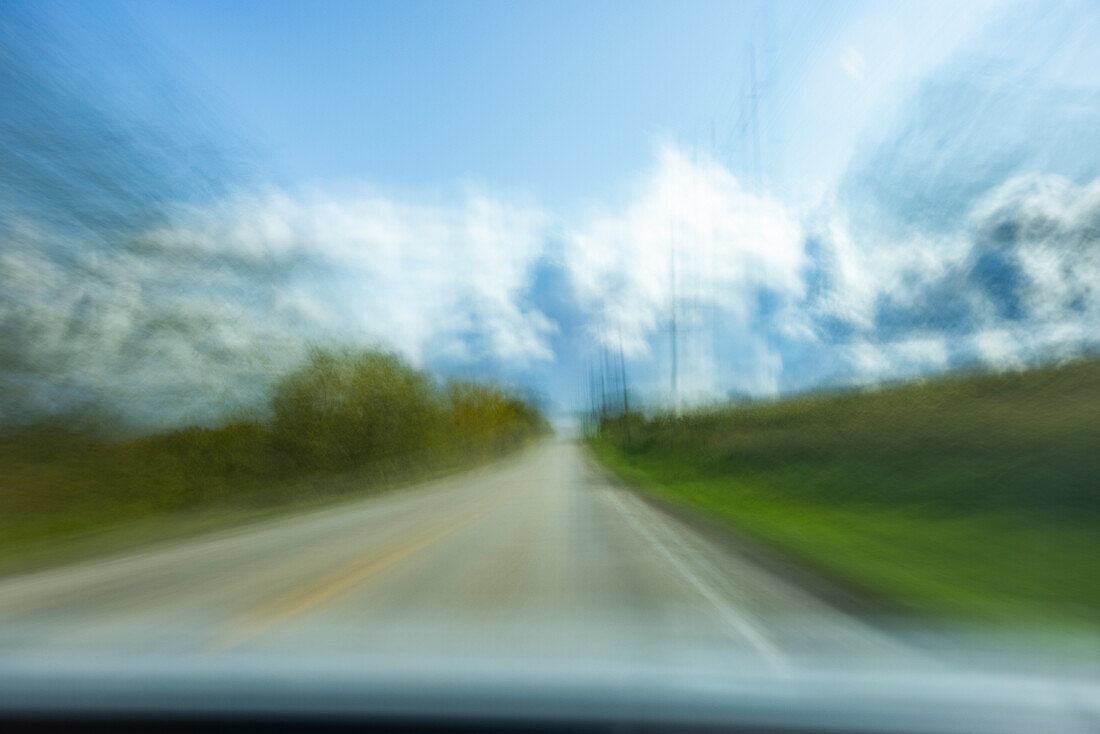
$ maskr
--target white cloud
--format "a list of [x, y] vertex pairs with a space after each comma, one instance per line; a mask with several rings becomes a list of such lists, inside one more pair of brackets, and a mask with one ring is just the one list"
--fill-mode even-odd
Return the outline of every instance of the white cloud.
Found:
[[951, 350], [946, 337], [934, 335], [921, 335], [890, 342], [878, 342], [871, 339], [857, 341], [841, 347], [852, 371], [849, 375], [851, 381], [859, 383], [874, 383], [887, 379], [911, 376], [944, 370], [950, 364]]
[[729, 392], [765, 394], [826, 379], [866, 381], [929, 373], [977, 362], [1003, 367], [1052, 355], [1077, 353], [1100, 339], [1100, 181], [1082, 187], [1054, 176], [1023, 176], [992, 187], [974, 206], [964, 227], [934, 235], [915, 230], [900, 238], [849, 228], [843, 206], [828, 201], [812, 216], [799, 216], [774, 200], [745, 192], [727, 170], [709, 158], [695, 158], [666, 146], [653, 169], [638, 181], [629, 200], [620, 208], [590, 217], [568, 230], [566, 260], [594, 343], [616, 351], [621, 330], [624, 351], [642, 371], [651, 396], [669, 396], [669, 339], [675, 274], [679, 391], [682, 402], [709, 399]]
[[1080, 186], [1060, 176], [1026, 174], [993, 186], [974, 206], [963, 229], [933, 237], [916, 232], [901, 241], [866, 233], [854, 236], [834, 218], [816, 234], [820, 241], [815, 258], [816, 271], [823, 283], [804, 304], [823, 341], [842, 345], [851, 374], [871, 379], [940, 370], [958, 364], [976, 362], [997, 367], [1014, 367], [1040, 359], [1070, 355], [1100, 344], [1100, 180]]
[[983, 363], [1000, 368], [1018, 366], [1022, 363], [1018, 340], [1014, 336], [1009, 329], [1002, 328], [993, 328], [976, 333], [972, 339], [974, 347], [979, 358]]
[[[509, 366], [553, 358], [545, 338], [557, 327], [548, 317], [522, 304], [532, 267], [542, 253], [546, 218], [537, 208], [502, 201], [471, 190], [450, 204], [404, 203], [375, 194], [294, 196], [275, 190], [232, 198], [210, 207], [178, 210], [171, 223], [106, 252], [27, 225], [0, 247], [0, 327], [2, 335], [4, 422], [51, 410], [51, 406], [84, 403], [118, 408], [144, 424], [201, 420], [222, 410], [257, 404], [272, 377], [296, 363], [308, 343], [381, 344], [420, 362], [437, 357], [493, 360]], [[58, 248], [74, 254], [69, 260], [57, 256]]]
[[210, 210], [190, 210], [174, 227], [149, 234], [149, 241], [171, 251], [188, 250], [230, 260], [238, 259], [256, 269], [274, 269], [293, 285], [295, 308], [332, 330], [355, 341], [380, 340], [419, 361], [441, 352], [458, 355], [483, 350], [491, 357], [513, 363], [552, 358], [544, 339], [555, 327], [544, 315], [523, 306], [520, 299], [529, 283], [529, 271], [543, 251], [546, 217], [535, 207], [510, 204], [473, 191], [454, 204], [405, 203], [371, 193], [333, 197], [322, 192], [296, 198], [274, 190], [258, 197], [239, 197]]
[[[801, 271], [805, 264], [802, 229], [778, 201], [746, 192], [730, 172], [708, 157], [693, 158], [670, 145], [661, 149], [656, 167], [636, 183], [631, 199], [619, 209], [595, 214], [567, 230], [565, 259], [594, 339], [615, 347], [621, 331], [624, 351], [637, 359], [649, 354], [652, 340], [668, 324], [674, 301], [687, 352], [695, 351], [695, 361], [685, 363], [685, 382], [698, 382], [694, 390], [714, 389], [717, 376], [709, 358], [690, 336], [712, 312], [720, 315], [725, 331], [749, 330], [759, 315], [758, 299], [764, 291], [785, 302], [802, 297], [805, 286]], [[762, 384], [774, 381], [765, 374]]]
[[1013, 291], [1004, 295], [1018, 299], [1020, 308], [1030, 319], [1045, 322], [1079, 319], [1100, 326], [1100, 178], [1085, 186], [1078, 186], [1062, 176], [1025, 175], [1011, 179], [993, 190], [978, 204], [972, 217], [977, 257], [996, 257], [1013, 279]]
[[291, 194], [275, 190], [229, 198], [212, 206], [177, 211], [170, 223], [115, 248], [83, 248], [27, 221], [10, 224], [0, 251], [0, 391], [8, 422], [19, 412], [38, 413], [81, 403], [119, 407], [147, 426], [198, 420], [260, 403], [272, 376], [295, 364], [309, 342], [389, 345], [417, 362], [487, 360], [518, 367], [559, 358], [550, 348], [560, 315], [533, 308], [534, 273], [552, 229], [563, 232], [561, 254], [581, 321], [564, 325], [615, 351], [621, 334], [636, 387], [652, 398], [668, 396], [668, 321], [676, 300], [680, 398], [685, 404], [735, 393], [770, 394], [829, 378], [865, 381], [928, 373], [971, 361], [1008, 368], [1042, 357], [1071, 355], [1100, 342], [1100, 180], [1084, 186], [1056, 176], [1022, 176], [991, 186], [956, 232], [891, 239], [849, 227], [842, 207], [827, 203], [811, 218], [791, 211], [774, 199], [749, 193], [718, 163], [668, 146], [623, 204], [564, 224], [540, 209], [471, 191], [449, 203], [404, 202], [372, 192]]

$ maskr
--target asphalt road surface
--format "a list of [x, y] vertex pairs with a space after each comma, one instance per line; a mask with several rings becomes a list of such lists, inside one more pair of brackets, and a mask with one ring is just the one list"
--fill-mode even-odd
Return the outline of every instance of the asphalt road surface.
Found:
[[1093, 673], [1080, 681], [1048, 672], [1013, 674], [999, 663], [981, 675], [969, 661], [949, 663], [837, 609], [754, 563], [722, 538], [666, 513], [606, 479], [573, 443], [549, 441], [490, 466], [374, 497], [0, 581], [0, 720], [7, 716], [136, 712], [276, 716], [305, 714], [492, 719], [513, 716], [523, 721], [591, 720], [611, 724], [742, 724], [853, 730], [971, 732], [1091, 731], [1100, 717], [1100, 688]]
[[0, 656], [49, 651], [153, 651], [174, 655], [216, 656], [237, 651], [309, 651], [313, 655], [360, 653], [409, 661], [421, 656], [583, 659], [691, 662], [692, 658], [735, 655], [740, 664], [771, 674], [826, 658], [907, 654], [883, 634], [825, 604], [606, 480], [571, 442], [546, 442], [519, 455], [479, 470], [306, 514], [7, 580], [0, 584]]

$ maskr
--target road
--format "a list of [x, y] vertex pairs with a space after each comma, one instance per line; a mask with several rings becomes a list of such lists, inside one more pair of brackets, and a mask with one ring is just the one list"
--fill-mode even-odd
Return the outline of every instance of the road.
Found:
[[812, 728], [824, 722], [842, 729], [890, 731], [1088, 731], [1100, 715], [1100, 687], [1094, 674], [1083, 682], [1057, 680], [1048, 673], [1005, 676], [1003, 666], [980, 676], [969, 666], [947, 665], [828, 605], [744, 558], [728, 543], [714, 540], [608, 481], [573, 443], [550, 441], [490, 466], [374, 497], [0, 581], [0, 716], [137, 712], [276, 716], [308, 713], [384, 716], [564, 721], [563, 717], [613, 725], [729, 724]]
[[240, 651], [310, 651], [313, 655], [360, 653], [409, 661], [418, 655], [535, 657], [689, 661], [692, 656], [736, 655], [744, 664], [774, 674], [821, 657], [898, 654], [897, 645], [875, 630], [835, 610], [610, 483], [585, 460], [577, 444], [549, 442], [481, 470], [334, 507], [147, 550], [10, 579], [0, 585], [0, 655], [49, 651], [158, 651], [166, 654], [214, 656]]

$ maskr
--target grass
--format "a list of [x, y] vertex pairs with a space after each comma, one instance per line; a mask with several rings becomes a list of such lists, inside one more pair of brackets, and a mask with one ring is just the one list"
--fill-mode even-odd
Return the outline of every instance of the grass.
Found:
[[810, 395], [769, 403], [716, 406], [681, 416], [631, 417], [629, 444], [622, 419], [607, 420], [590, 442], [597, 456], [623, 479], [656, 496], [698, 510], [798, 558], [828, 576], [919, 615], [972, 622], [1100, 630], [1100, 382], [1100, 359], [1056, 368], [1000, 375], [963, 375], [860, 393]]
[[386, 492], [415, 487], [458, 472], [469, 470], [523, 448], [521, 442], [499, 452], [436, 457], [432, 462], [409, 460], [391, 465], [384, 471], [371, 466], [337, 472], [317, 472], [306, 476], [247, 482], [228, 488], [222, 499], [180, 508], [162, 510], [130, 511], [110, 506], [99, 513], [78, 509], [71, 512], [56, 512], [35, 520], [18, 522], [0, 522], [0, 576], [23, 572], [232, 527], [316, 510]]
[[312, 506], [403, 485], [507, 454], [548, 428], [534, 406], [500, 388], [486, 383], [454, 382], [444, 385], [389, 354], [377, 352], [317, 352], [301, 367], [276, 383], [268, 421], [239, 421], [212, 428], [195, 427], [122, 440], [106, 438], [113, 426], [92, 424], [84, 417], [82, 430], [62, 418], [36, 427], [0, 432], [0, 574]]

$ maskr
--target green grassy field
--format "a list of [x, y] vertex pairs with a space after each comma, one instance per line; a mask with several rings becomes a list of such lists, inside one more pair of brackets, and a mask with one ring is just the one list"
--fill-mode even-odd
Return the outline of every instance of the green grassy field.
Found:
[[76, 428], [62, 418], [45, 425], [0, 432], [0, 574], [62, 561], [388, 489], [500, 457], [549, 428], [534, 406], [490, 383], [454, 382], [442, 385], [391, 354], [315, 352], [304, 366], [277, 381], [267, 420], [240, 421], [209, 428], [196, 427], [124, 439], [108, 438], [112, 425]]
[[1100, 619], [1100, 359], [1049, 369], [999, 375], [964, 375], [858, 393], [808, 395], [776, 402], [717, 406], [682, 416], [630, 417], [629, 444], [622, 417], [606, 419], [589, 442], [597, 456], [621, 478], [658, 497], [696, 509], [781, 550], [834, 579], [914, 613], [958, 620], [1098, 631]]

